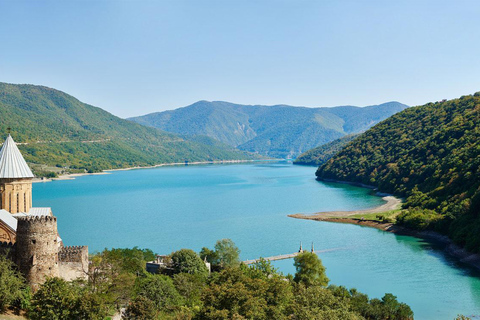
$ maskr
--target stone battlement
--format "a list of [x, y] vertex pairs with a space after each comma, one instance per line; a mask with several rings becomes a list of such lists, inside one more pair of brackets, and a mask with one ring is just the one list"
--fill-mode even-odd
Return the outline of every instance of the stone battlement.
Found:
[[57, 217], [53, 216], [20, 216], [22, 217], [18, 217], [17, 219], [19, 222], [28, 223], [40, 223], [57, 222]]
[[61, 248], [58, 254], [59, 261], [70, 262], [81, 262], [86, 256], [88, 259], [88, 246], [69, 246]]
[[14, 250], [16, 246], [15, 247], [15, 243], [9, 242], [0, 242], [0, 253], [4, 253], [5, 252], [10, 251], [10, 252]]
[[14, 257], [16, 249], [16, 247], [15, 243], [9, 242], [0, 242], [0, 254], [5, 255], [11, 259]]
[[88, 269], [89, 265], [88, 258], [88, 246], [69, 246], [67, 247], [62, 247], [58, 253], [59, 269], [60, 276], [64, 279], [68, 281], [78, 279], [88, 280]]

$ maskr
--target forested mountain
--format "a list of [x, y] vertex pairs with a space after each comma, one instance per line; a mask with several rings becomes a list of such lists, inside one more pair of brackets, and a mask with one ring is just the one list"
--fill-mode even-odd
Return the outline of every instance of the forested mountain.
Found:
[[6, 136], [8, 127], [12, 127], [12, 136], [17, 143], [23, 143], [19, 147], [27, 162], [95, 171], [106, 169], [174, 162], [193, 161], [204, 161], [214, 159], [247, 159], [253, 156], [207, 137], [198, 137], [191, 141], [186, 138], [137, 124], [117, 117], [101, 109], [81, 102], [69, 95], [54, 89], [41, 86], [0, 83], [0, 131]]
[[351, 134], [346, 136], [345, 136], [328, 143], [307, 151], [298, 156], [294, 163], [294, 164], [307, 165], [312, 165], [319, 166], [325, 163], [341, 150], [351, 141], [356, 138], [360, 134]]
[[283, 158], [289, 156], [294, 157], [307, 150], [334, 140], [351, 133], [361, 132], [391, 115], [408, 107], [398, 102], [392, 102], [363, 108], [350, 106], [327, 108], [315, 108], [295, 107], [284, 105], [267, 106], [255, 105], [242, 105], [218, 101], [200, 101], [189, 106], [170, 111], [154, 113], [128, 119], [141, 124], [161, 129], [170, 132], [189, 135], [205, 135], [246, 151], [255, 152], [273, 157]]
[[331, 159], [317, 170], [316, 174], [321, 180], [325, 178], [364, 183], [377, 186], [381, 191], [390, 192], [407, 198], [404, 207], [408, 209], [398, 217], [399, 223], [421, 229], [431, 228], [449, 235], [456, 242], [475, 252], [480, 252], [480, 92], [473, 95], [465, 96], [458, 99], [433, 103], [407, 109], [378, 124], [357, 138]]

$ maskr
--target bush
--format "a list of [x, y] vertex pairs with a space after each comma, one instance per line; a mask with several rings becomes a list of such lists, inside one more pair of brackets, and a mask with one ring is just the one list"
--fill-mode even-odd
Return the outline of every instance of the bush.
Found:
[[171, 255], [171, 259], [173, 270], [174, 268], [174, 273], [185, 273], [201, 275], [206, 277], [208, 274], [208, 270], [204, 262], [200, 258], [193, 250], [187, 249], [182, 249], [175, 252]]
[[402, 225], [406, 227], [418, 230], [422, 230], [433, 229], [435, 225], [443, 217], [432, 210], [416, 208], [410, 208], [412, 209], [403, 210], [397, 217], [397, 224]]
[[22, 300], [27, 296], [27, 290], [23, 276], [17, 272], [13, 263], [3, 255], [0, 255], [0, 313], [5, 311], [8, 307], [12, 307], [15, 303], [20, 305]]

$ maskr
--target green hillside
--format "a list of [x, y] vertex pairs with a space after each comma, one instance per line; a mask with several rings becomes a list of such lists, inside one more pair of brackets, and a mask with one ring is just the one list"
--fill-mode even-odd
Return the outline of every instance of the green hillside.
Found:
[[93, 171], [105, 169], [150, 165], [175, 162], [216, 160], [221, 159], [251, 159], [252, 155], [237, 150], [206, 137], [189, 140], [189, 139], [137, 124], [117, 117], [99, 108], [82, 103], [73, 97], [57, 90], [41, 86], [0, 83], [0, 132], [7, 133], [7, 127], [12, 127], [12, 135], [17, 143], [23, 143], [19, 147], [27, 161], [34, 164], [44, 164], [57, 167]]
[[480, 92], [474, 95], [464, 96], [459, 99], [434, 103], [407, 109], [376, 125], [349, 144], [333, 158], [317, 170], [316, 175], [321, 179], [333, 179], [363, 183], [377, 186], [381, 191], [390, 192], [407, 198], [403, 208], [408, 209], [399, 216], [398, 223], [420, 229], [434, 229], [448, 235], [456, 242], [475, 252], [480, 252]]
[[307, 151], [298, 156], [297, 159], [292, 163], [302, 165], [312, 165], [319, 166], [325, 163], [346, 146], [347, 144], [358, 136], [358, 134], [351, 134], [346, 136], [345, 136], [328, 143]]
[[398, 102], [391, 102], [379, 105], [361, 108], [350, 106], [327, 108], [315, 108], [295, 107], [283, 105], [268, 106], [254, 105], [242, 105], [218, 101], [200, 101], [189, 106], [170, 111], [154, 113], [128, 119], [135, 122], [170, 132], [191, 135], [205, 135], [246, 151], [259, 153], [267, 156], [281, 158], [294, 157], [307, 150], [334, 140], [351, 133], [361, 132], [391, 115], [408, 107]]

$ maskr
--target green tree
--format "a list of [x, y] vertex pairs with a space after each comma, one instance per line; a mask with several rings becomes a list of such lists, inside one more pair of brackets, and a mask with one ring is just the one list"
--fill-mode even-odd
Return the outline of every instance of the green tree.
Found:
[[278, 269], [273, 266], [271, 262], [272, 261], [265, 260], [264, 258], [260, 258], [258, 261], [253, 264], [250, 265], [248, 269], [250, 276], [255, 278], [256, 277], [262, 278], [266, 279], [273, 276], [274, 275], [279, 275], [278, 270]]
[[266, 309], [268, 305], [264, 295], [266, 286], [263, 280], [259, 279], [250, 279], [239, 267], [231, 268], [227, 267], [221, 271], [213, 274], [209, 283], [209, 286], [204, 289], [202, 293], [202, 297], [203, 307], [200, 313], [200, 319], [262, 319], [267, 319]]
[[384, 312], [386, 318], [394, 320], [406, 320], [413, 319], [413, 313], [409, 306], [403, 303], [399, 303], [394, 295], [390, 293], [386, 293], [382, 299], [382, 305]]
[[100, 320], [105, 319], [106, 316], [113, 312], [112, 307], [106, 304], [102, 296], [96, 293], [91, 291], [89, 286], [82, 283], [77, 283], [73, 282], [71, 284], [77, 292], [77, 300], [75, 305], [70, 307], [72, 309], [72, 313], [76, 315], [76, 319]]
[[136, 290], [137, 297], [142, 296], [152, 301], [158, 311], [170, 311], [183, 304], [183, 299], [174, 286], [173, 280], [169, 277], [164, 275], [147, 275], [137, 279]]
[[68, 283], [64, 280], [59, 278], [48, 278], [45, 283], [41, 285], [39, 289], [33, 296], [30, 308], [28, 314], [29, 319], [36, 320], [63, 320], [74, 319], [77, 315], [74, 309], [78, 301], [78, 296], [76, 290]]
[[26, 287], [24, 277], [18, 272], [17, 272], [13, 263], [3, 255], [0, 255], [0, 313], [3, 312], [15, 302], [24, 298], [25, 294]]
[[294, 265], [296, 269], [296, 273], [294, 279], [298, 283], [302, 283], [307, 286], [316, 285], [323, 286], [327, 286], [329, 281], [327, 277], [325, 272], [325, 268], [322, 263], [318, 256], [314, 253], [304, 252], [297, 255], [294, 259]]
[[233, 241], [230, 239], [221, 239], [216, 242], [215, 247], [215, 251], [217, 258], [217, 264], [223, 267], [230, 266], [234, 266], [240, 263], [239, 257], [240, 251]]
[[129, 320], [151, 320], [156, 318], [158, 313], [155, 305], [153, 301], [143, 296], [138, 296], [129, 303], [122, 316], [122, 319]]
[[135, 279], [137, 274], [144, 274], [145, 265], [141, 265], [141, 260], [133, 259], [124, 256], [125, 251], [122, 249], [115, 249], [109, 250], [105, 249], [103, 252], [96, 254], [90, 259], [89, 276], [89, 285], [92, 291], [101, 296], [103, 301], [107, 304], [112, 305], [118, 308], [124, 305], [129, 301], [133, 294]]
[[206, 247], [202, 247], [201, 251], [200, 251], [199, 255], [202, 260], [206, 260], [208, 262], [212, 264], [214, 264], [218, 261], [218, 257], [215, 251], [216, 250], [212, 250]]
[[28, 311], [28, 315], [29, 319], [56, 320], [71, 319], [100, 320], [105, 318], [110, 312], [108, 305], [105, 304], [100, 295], [91, 291], [90, 288], [83, 283], [77, 282], [68, 282], [59, 278], [48, 278], [45, 283], [40, 286], [38, 291], [34, 295]]
[[173, 280], [175, 287], [180, 294], [184, 299], [185, 302], [188, 307], [192, 307], [201, 305], [201, 300], [200, 298], [202, 290], [205, 285], [205, 277], [195, 274], [180, 273], [174, 275]]
[[209, 283], [202, 292], [202, 299], [203, 305], [199, 315], [199, 319], [287, 319], [287, 308], [293, 298], [291, 281], [287, 281], [280, 275], [276, 273], [272, 274], [268, 277], [259, 276], [259, 271], [247, 266], [242, 265], [239, 267], [227, 267], [220, 271], [213, 273], [209, 279]]
[[208, 276], [208, 270], [204, 262], [200, 258], [193, 250], [187, 249], [182, 249], [175, 252], [171, 255], [172, 268], [173, 267], [175, 273], [182, 273], [197, 274], [203, 276]]

